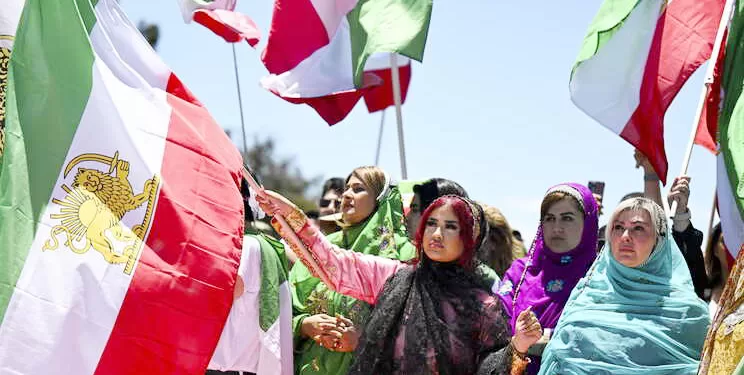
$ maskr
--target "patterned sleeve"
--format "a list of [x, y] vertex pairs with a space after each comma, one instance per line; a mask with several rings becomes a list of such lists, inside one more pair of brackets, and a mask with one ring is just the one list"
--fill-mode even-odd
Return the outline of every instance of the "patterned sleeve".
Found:
[[491, 375], [510, 374], [513, 354], [509, 344], [511, 336], [509, 326], [503, 315], [503, 308], [498, 298], [492, 297], [488, 297], [484, 303], [483, 314], [480, 322], [481, 326], [480, 334], [481, 350], [479, 356], [479, 364], [478, 375]]
[[[324, 280], [329, 287], [340, 293], [369, 303], [374, 304], [386, 280], [406, 264], [397, 260], [363, 254], [343, 249], [331, 244], [325, 236], [316, 228], [305, 221], [299, 220], [288, 220], [291, 229], [275, 226], [299, 258], [315, 276]], [[296, 233], [296, 237], [285, 235], [286, 230], [291, 230]], [[295, 243], [296, 239], [302, 243]]]

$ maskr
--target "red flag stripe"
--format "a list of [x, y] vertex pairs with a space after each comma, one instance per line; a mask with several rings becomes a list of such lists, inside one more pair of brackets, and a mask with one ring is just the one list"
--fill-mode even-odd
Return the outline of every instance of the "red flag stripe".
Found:
[[242, 161], [238, 152], [205, 109], [189, 101], [192, 97], [174, 75], [168, 82], [168, 102], [173, 107], [161, 171], [162, 185], [157, 199], [152, 225], [138, 265], [107, 344], [96, 370], [95, 375], [141, 374], [144, 368], [148, 373], [203, 375], [221, 333], [230, 309], [241, 249], [242, 231], [237, 230], [233, 233], [221, 232], [217, 228], [242, 227], [243, 217], [239, 186]]

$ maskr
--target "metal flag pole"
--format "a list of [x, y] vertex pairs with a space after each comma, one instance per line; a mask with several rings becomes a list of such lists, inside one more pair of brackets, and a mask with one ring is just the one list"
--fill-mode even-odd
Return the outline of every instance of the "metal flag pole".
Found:
[[247, 142], [243, 109], [243, 105], [241, 91], [239, 76], [235, 43], [231, 43], [233, 57], [235, 77], [239, 107], [240, 112], [241, 128], [243, 148], [243, 153], [247, 153], [248, 149]]
[[407, 179], [407, 171], [405, 150], [403, 126], [402, 120], [401, 99], [401, 93], [400, 80], [396, 53], [390, 53], [390, 63], [392, 71], [393, 96], [395, 105], [398, 134], [399, 151], [402, 177], [403, 180]]
[[375, 166], [379, 166], [379, 163], [381, 151], [381, 146], [383, 135], [383, 130], [384, 126], [386, 109], [383, 109], [381, 115], [378, 138], [376, 153], [375, 160]]

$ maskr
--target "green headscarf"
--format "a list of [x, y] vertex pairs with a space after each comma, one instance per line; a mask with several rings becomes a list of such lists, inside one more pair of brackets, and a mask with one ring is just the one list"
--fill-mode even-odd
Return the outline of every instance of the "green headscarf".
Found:
[[[289, 278], [293, 296], [293, 324], [296, 351], [295, 358], [296, 374], [316, 374], [339, 375], [346, 374], [353, 358], [353, 353], [332, 352], [322, 347], [312, 340], [302, 337], [300, 330], [302, 322], [308, 316], [324, 313], [331, 316], [339, 314], [351, 319], [361, 330], [371, 310], [369, 304], [332, 291], [318, 279], [314, 277], [302, 263], [297, 262], [290, 271]], [[400, 193], [397, 187], [388, 185], [378, 199], [376, 209], [368, 219], [363, 222], [329, 235], [330, 242], [344, 249], [401, 260], [409, 260], [415, 257], [416, 249], [409, 241], [403, 223], [403, 210]]]
[[[705, 336], [710, 320], [707, 306], [695, 293], [687, 265], [679, 249], [671, 237], [661, 208], [653, 204], [660, 212], [650, 213], [657, 225], [657, 244], [645, 264], [633, 268], [624, 266], [612, 257], [611, 243], [608, 241], [589, 273], [573, 289], [556, 329], [543, 354], [540, 375], [557, 374], [631, 374], [676, 375], [696, 373]], [[612, 226], [614, 215], [607, 227]], [[632, 207], [633, 201], [626, 204]]]

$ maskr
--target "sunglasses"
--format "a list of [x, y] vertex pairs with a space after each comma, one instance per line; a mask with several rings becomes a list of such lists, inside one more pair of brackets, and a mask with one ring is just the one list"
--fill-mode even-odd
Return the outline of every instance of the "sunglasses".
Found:
[[341, 205], [341, 200], [339, 199], [332, 199], [334, 200], [322, 198], [319, 201], [319, 206], [322, 207], [327, 207], [331, 206], [335, 207]]

